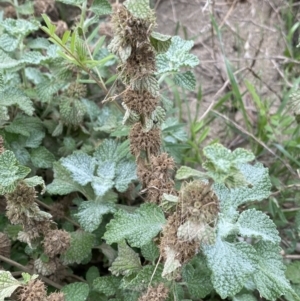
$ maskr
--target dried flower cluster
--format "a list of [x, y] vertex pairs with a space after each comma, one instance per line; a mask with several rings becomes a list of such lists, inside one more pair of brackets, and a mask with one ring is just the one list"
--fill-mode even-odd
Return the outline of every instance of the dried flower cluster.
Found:
[[47, 294], [46, 287], [44, 283], [41, 280], [37, 279], [32, 279], [25, 285], [17, 289], [16, 294], [16, 299], [19, 301], [65, 301], [65, 298], [63, 293], [59, 292], [51, 293], [48, 297]]
[[171, 250], [176, 254], [175, 258], [182, 264], [191, 259], [199, 250], [200, 244], [203, 243], [210, 244], [214, 239], [214, 228], [219, 210], [219, 205], [218, 198], [211, 189], [210, 185], [200, 181], [194, 181], [186, 184], [180, 191], [177, 209], [168, 219], [167, 223], [163, 230], [163, 236], [160, 245], [160, 251], [165, 260], [167, 259], [169, 250]]
[[138, 175], [144, 187], [147, 191], [148, 201], [154, 203], [159, 204], [161, 201], [164, 193], [169, 194], [177, 195], [177, 192], [174, 187], [174, 182], [171, 178], [170, 174], [174, 168], [174, 162], [173, 158], [169, 157], [167, 153], [163, 153], [155, 157], [152, 155], [150, 159], [150, 167], [144, 169], [142, 165], [139, 165], [138, 171]]
[[144, 294], [137, 300], [140, 301], [165, 301], [167, 298], [169, 293], [169, 289], [163, 284], [161, 282], [158, 286], [154, 287], [150, 287], [145, 294]]
[[156, 55], [155, 49], [150, 42], [150, 36], [155, 25], [154, 13], [150, 9], [148, 16], [144, 18], [136, 18], [124, 5], [116, 5], [115, 10], [112, 16], [112, 25], [115, 35], [110, 45], [110, 50], [115, 53], [121, 58], [121, 64], [118, 68], [121, 78], [126, 87], [125, 91], [122, 94], [123, 102], [122, 104], [125, 109], [128, 116], [136, 116], [132, 121], [132, 127], [129, 136], [131, 153], [137, 158], [138, 170], [138, 175], [144, 189], [147, 193], [147, 201], [159, 204], [161, 200], [163, 193], [171, 193], [176, 194], [170, 172], [174, 167], [174, 161], [165, 154], [161, 154], [161, 131], [155, 120], [155, 113], [159, 103], [159, 97], [158, 84], [155, 77], [156, 67], [155, 55]]

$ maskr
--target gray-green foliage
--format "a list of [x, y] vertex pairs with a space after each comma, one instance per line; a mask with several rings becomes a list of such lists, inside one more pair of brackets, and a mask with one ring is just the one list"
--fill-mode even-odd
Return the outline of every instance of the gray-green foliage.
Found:
[[[94, 253], [103, 257], [101, 264], [108, 268], [110, 275], [105, 274], [95, 262], [86, 274], [87, 283], [71, 283], [63, 287], [66, 301], [103, 300], [116, 300], [136, 301], [148, 287], [163, 283], [171, 290], [168, 300], [199, 300], [216, 293], [222, 298], [231, 298], [235, 301], [254, 301], [252, 292], [256, 290], [266, 299], [275, 300], [283, 295], [288, 296], [288, 300], [299, 299], [285, 276], [279, 248], [280, 238], [274, 223], [266, 214], [253, 208], [242, 211], [240, 206], [262, 201], [270, 196], [271, 184], [267, 169], [260, 163], [249, 164], [256, 158], [251, 152], [240, 148], [231, 151], [217, 143], [204, 148], [203, 153], [206, 158], [201, 171], [186, 167], [179, 168], [176, 175], [177, 180], [187, 180], [191, 178], [214, 182], [212, 187], [219, 201], [220, 212], [213, 230], [215, 240], [209, 244], [201, 243], [191, 260], [182, 265], [175, 260], [176, 255], [174, 251], [165, 263], [160, 258], [159, 238], [167, 222], [166, 211], [174, 209], [179, 199], [178, 195], [165, 194], [163, 200], [168, 206], [147, 203], [137, 206], [140, 199], [135, 196], [137, 188], [136, 163], [129, 151], [129, 143], [125, 138], [129, 133], [129, 125], [140, 120], [140, 116], [126, 109], [125, 118], [113, 104], [101, 106], [91, 96], [97, 95], [100, 101], [104, 99], [105, 83], [113, 82], [115, 75], [111, 76], [109, 67], [116, 62], [116, 57], [108, 52], [103, 37], [98, 37], [98, 27], [89, 35], [89, 26], [98, 23], [99, 16], [111, 13], [112, 9], [108, 0], [94, 0], [90, 6], [86, 6], [86, 0], [60, 0], [60, 2], [78, 7], [82, 14], [89, 11], [81, 23], [66, 31], [61, 37], [56, 34], [56, 27], [47, 16], [43, 16], [46, 25], [41, 28], [51, 38], [30, 38], [39, 29], [40, 23], [32, 19], [0, 19], [0, 134], [4, 137], [6, 150], [0, 154], [0, 194], [13, 192], [20, 181], [30, 187], [41, 186], [42, 194], [46, 191], [43, 177], [34, 174], [45, 175], [47, 182], [47, 202], [52, 203], [63, 196], [72, 197], [74, 193], [73, 206], [69, 206], [72, 223], [63, 222], [58, 224], [70, 232], [70, 248], [59, 257], [62, 263], [71, 267], [90, 263]], [[195, 89], [196, 81], [191, 69], [199, 64], [198, 58], [190, 53], [194, 42], [153, 32], [148, 38], [156, 51], [157, 73], [131, 82], [131, 88], [147, 90], [155, 96], [159, 96], [159, 83], [167, 76], [171, 76], [175, 84], [189, 90]], [[173, 104], [163, 97], [162, 102], [145, 122], [145, 130], [162, 127], [162, 149], [170, 153], [179, 164], [188, 139], [184, 126], [175, 118], [167, 115]], [[9, 296], [21, 285], [36, 277], [23, 274], [23, 280], [17, 280], [8, 272], [0, 271], [0, 301]], [[143, 19], [154, 16], [147, 0], [128, 0], [123, 3], [135, 17]], [[108, 49], [120, 54], [123, 64], [133, 51], [131, 47], [121, 48], [116, 36]], [[85, 97], [68, 93], [70, 83], [90, 83], [90, 90]], [[16, 240], [22, 227], [7, 225], [4, 215], [0, 222], [6, 223], [5, 231], [11, 239]], [[288, 268], [287, 276], [295, 285], [300, 283], [295, 264]], [[33, 14], [33, 4], [27, 2], [17, 10], [29, 16]], [[26, 248], [26, 256], [33, 255], [40, 250], [34, 246]], [[177, 271], [182, 276], [182, 282], [175, 281]], [[93, 91], [95, 85], [100, 83], [101, 89]], [[294, 114], [300, 113], [296, 104]], [[33, 176], [26, 178], [31, 171]]]

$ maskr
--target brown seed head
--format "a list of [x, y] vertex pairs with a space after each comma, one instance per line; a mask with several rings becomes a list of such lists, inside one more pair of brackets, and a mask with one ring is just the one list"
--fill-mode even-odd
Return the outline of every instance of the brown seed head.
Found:
[[10, 257], [11, 243], [8, 237], [5, 233], [0, 232], [0, 255], [4, 256], [9, 258]]
[[45, 254], [49, 256], [51, 258], [59, 254], [63, 254], [70, 246], [70, 234], [67, 232], [63, 230], [52, 230], [47, 233], [47, 234], [44, 239], [44, 250]]
[[19, 300], [22, 301], [45, 301], [47, 296], [46, 289], [44, 284], [41, 280], [37, 279], [33, 280], [30, 280], [28, 284], [23, 286], [18, 290]]
[[139, 156], [141, 151], [145, 151], [151, 154], [156, 155], [159, 151], [161, 143], [160, 129], [156, 128], [154, 128], [147, 132], [144, 132], [141, 123], [136, 123], [131, 129], [129, 137], [130, 141], [130, 147], [131, 153], [137, 157]]
[[56, 293], [52, 293], [47, 297], [47, 301], [65, 301], [65, 297], [63, 293], [61, 292], [54, 292]]

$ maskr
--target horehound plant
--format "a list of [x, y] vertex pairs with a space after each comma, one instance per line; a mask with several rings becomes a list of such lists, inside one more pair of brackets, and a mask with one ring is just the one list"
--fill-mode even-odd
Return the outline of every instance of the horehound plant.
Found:
[[[112, 17], [112, 23], [115, 36], [109, 46], [109, 49], [120, 57], [121, 63], [118, 67], [119, 76], [125, 86], [125, 89], [121, 96], [123, 100], [122, 104], [125, 110], [124, 124], [132, 124], [129, 136], [131, 153], [136, 157], [138, 177], [142, 184], [144, 192], [146, 192], [146, 200], [153, 203], [160, 204], [163, 193], [172, 194], [176, 194], [174, 187], [174, 182], [171, 180], [169, 172], [174, 169], [174, 163], [173, 159], [169, 157], [167, 153], [161, 153], [162, 139], [160, 126], [165, 116], [165, 110], [158, 104], [160, 103], [159, 86], [155, 74], [157, 70], [156, 65], [156, 58], [157, 51], [164, 52], [167, 50], [170, 44], [170, 37], [161, 35], [153, 32], [155, 25], [155, 21], [154, 12], [148, 7], [146, 2], [136, 3], [131, 1], [127, 1], [123, 4], [118, 4], [114, 7], [114, 11]], [[135, 10], [135, 5], [141, 5], [140, 10]]]
[[[100, 46], [91, 51], [88, 44], [97, 34], [97, 27], [93, 31], [91, 39], [86, 38], [87, 29], [96, 19], [93, 14], [99, 15], [112, 11], [107, 0], [60, 0], [66, 3], [78, 6], [82, 12], [80, 20], [72, 32], [67, 30], [59, 37], [49, 17], [43, 16], [46, 26], [42, 27], [55, 45], [49, 46], [49, 40], [38, 40], [47, 51], [25, 53], [26, 57], [19, 60], [12, 58], [7, 45], [0, 55], [10, 62], [11, 68], [23, 68], [28, 64], [42, 65], [44, 70], [51, 70], [50, 62], [67, 63], [71, 72], [59, 86], [53, 87], [55, 76], [43, 77], [39, 69], [27, 69], [28, 78], [34, 78], [40, 101], [48, 91], [47, 104], [57, 103], [59, 109], [51, 121], [17, 114], [8, 126], [4, 123], [5, 141], [9, 147], [7, 151], [0, 143], [0, 188], [7, 201], [7, 216], [15, 226], [20, 226], [17, 237], [28, 246], [25, 251], [34, 259], [32, 267], [41, 277], [22, 273], [23, 280], [16, 280], [9, 271], [0, 271], [0, 301], [7, 297], [19, 300], [55, 301], [114, 300], [138, 301], [193, 300], [214, 297], [255, 300], [257, 294], [272, 301], [284, 295], [290, 300], [299, 299], [285, 277], [279, 246], [280, 238], [274, 224], [267, 215], [253, 208], [247, 210], [246, 203], [261, 201], [269, 196], [271, 187], [268, 171], [261, 163], [250, 164], [255, 158], [252, 153], [243, 149], [229, 150], [217, 143], [202, 149], [206, 161], [203, 165], [204, 173], [184, 166], [177, 170], [175, 178], [175, 160], [165, 151], [162, 130], [165, 125], [166, 103], [159, 92], [159, 84], [168, 76], [178, 85], [188, 89], [194, 89], [195, 79], [190, 69], [200, 62], [190, 52], [194, 42], [155, 33], [155, 17], [147, 0], [128, 0], [114, 6], [112, 21], [115, 35], [108, 49], [119, 56], [118, 77], [126, 87], [122, 93], [111, 97], [115, 101], [121, 98], [125, 113], [122, 128], [130, 126], [128, 140], [116, 139], [98, 117], [108, 123], [116, 117], [111, 112], [106, 120], [98, 106], [88, 99], [90, 91], [82, 83], [97, 84], [107, 94], [107, 89], [101, 76], [101, 66], [115, 58], [111, 53], [103, 58], [99, 55]], [[47, 208], [53, 216], [39, 209], [35, 186], [44, 184], [40, 176], [26, 177], [31, 170], [25, 166], [31, 159], [35, 168], [53, 168], [53, 178], [47, 181], [47, 196], [61, 201]], [[11, 85], [1, 91], [1, 80], [6, 81], [11, 74], [8, 70], [3, 78], [0, 72], [0, 100], [14, 99], [4, 105], [5, 120], [11, 120], [6, 107], [18, 105], [23, 114], [33, 115], [34, 110], [33, 102], [24, 96], [15, 99], [9, 94]], [[67, 267], [73, 270], [75, 277], [58, 292], [46, 295], [45, 284], [58, 288], [59, 278]], [[8, 32], [5, 37], [11, 40], [23, 27], [30, 26], [30, 32], [37, 30], [37, 23], [24, 22], [20, 29], [12, 19], [1, 23]], [[122, 199], [128, 191], [140, 189], [134, 183], [137, 179], [136, 173], [141, 183], [139, 202], [144, 201], [137, 209]], [[49, 137], [44, 132], [45, 125], [52, 136], [50, 142], [61, 139], [63, 143], [55, 157], [40, 144]], [[25, 136], [19, 142], [31, 149], [27, 162], [13, 146], [17, 135]], [[10, 251], [10, 242], [4, 232], [0, 237], [2, 243], [0, 256], [8, 263], [15, 263], [7, 258]], [[96, 137], [94, 145], [88, 144], [81, 148], [83, 135]], [[70, 198], [73, 202], [72, 211], [68, 217], [64, 205]], [[56, 219], [64, 230], [58, 229], [51, 219]], [[23, 166], [16, 160], [17, 155], [26, 162]], [[86, 275], [82, 275], [81, 268], [89, 266]], [[31, 75], [38, 72], [42, 78], [38, 80]], [[103, 96], [107, 103], [111, 95]], [[62, 218], [72, 223], [60, 223]], [[78, 135], [77, 141], [70, 134]], [[80, 275], [75, 274], [78, 266]], [[100, 135], [95, 128], [101, 128]], [[86, 114], [90, 119], [86, 123]]]

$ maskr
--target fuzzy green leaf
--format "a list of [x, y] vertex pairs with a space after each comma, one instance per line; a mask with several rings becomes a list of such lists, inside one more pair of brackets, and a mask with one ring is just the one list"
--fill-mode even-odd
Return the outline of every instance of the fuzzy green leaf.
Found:
[[125, 241], [122, 241], [118, 243], [118, 255], [116, 259], [114, 261], [109, 269], [113, 275], [117, 276], [122, 275], [127, 276], [133, 274], [131, 273], [136, 273], [142, 268], [139, 255], [135, 252], [127, 245]]
[[245, 149], [239, 148], [233, 151], [233, 152], [222, 145], [217, 143], [204, 147], [203, 151], [205, 156], [213, 165], [216, 171], [224, 172], [225, 173], [229, 173], [232, 166], [236, 166], [242, 163], [247, 163], [255, 159], [255, 157], [253, 153]]
[[127, 143], [121, 143], [123, 144], [118, 143], [118, 141], [111, 139], [105, 139], [96, 150], [93, 156], [101, 162], [109, 161], [117, 163], [118, 162], [129, 154], [129, 144]]
[[35, 38], [29, 41], [28, 40], [27, 46], [28, 48], [35, 49], [43, 49], [47, 50], [50, 46], [51, 45], [47, 38], [36, 37]]
[[149, 285], [151, 283], [152, 287], [160, 283], [164, 282], [164, 280], [161, 275], [162, 275], [163, 267], [160, 263], [159, 265], [147, 265], [142, 268], [142, 270], [140, 270], [136, 276], [132, 276], [132, 275], [123, 278], [121, 284], [120, 288], [125, 289], [137, 291], [142, 291], [146, 289]]
[[126, 239], [132, 247], [140, 247], [150, 242], [158, 233], [162, 228], [166, 221], [163, 213], [160, 208], [153, 204], [144, 204], [133, 213], [129, 213], [121, 210], [116, 213], [114, 217], [107, 226], [107, 230], [103, 238], [107, 240], [107, 243], [111, 244], [115, 242], [119, 242]]
[[154, 262], [159, 256], [159, 250], [156, 244], [152, 241], [150, 243], [146, 244], [145, 245], [141, 247], [141, 252], [143, 257], [147, 260], [151, 262]]
[[92, 6], [91, 5], [90, 10], [94, 12], [95, 14], [99, 16], [102, 15], [109, 14], [113, 11], [112, 10], [110, 3], [106, 0], [94, 0]]
[[77, 282], [69, 284], [68, 284], [64, 286], [63, 287], [61, 290], [64, 294], [65, 298], [65, 301], [85, 301], [87, 298], [89, 294], [89, 288], [88, 284], [84, 283]]
[[20, 134], [24, 136], [29, 137], [33, 134], [36, 136], [38, 131], [44, 134], [44, 130], [43, 125], [39, 118], [35, 117], [31, 117], [20, 115], [18, 115], [13, 121], [12, 123], [5, 127], [5, 130], [10, 133]]
[[187, 179], [191, 177], [201, 179], [207, 179], [207, 175], [203, 172], [197, 170], [187, 166], [182, 166], [177, 170], [176, 175], [176, 179], [181, 180]]
[[88, 155], [82, 152], [74, 152], [73, 154], [67, 157], [60, 160], [61, 163], [69, 172], [70, 170], [73, 180], [82, 185], [85, 185], [93, 180], [93, 175], [95, 168], [96, 164], [94, 159]]
[[53, 165], [54, 175], [54, 179], [52, 183], [47, 186], [47, 192], [51, 194], [66, 195], [72, 192], [76, 192], [77, 191], [82, 193], [87, 196], [88, 195], [92, 195], [92, 192], [88, 189], [84, 187], [81, 186], [81, 185], [74, 181], [69, 171], [63, 166], [58, 162], [54, 162]]
[[54, 155], [44, 147], [42, 146], [39, 147], [31, 150], [33, 151], [30, 152], [32, 162], [35, 167], [40, 168], [51, 168], [55, 159]]
[[39, 185], [42, 186], [42, 190], [41, 193], [43, 194], [45, 192], [46, 188], [45, 183], [42, 177], [38, 176], [32, 176], [34, 177], [27, 178], [22, 181], [29, 187], [34, 187]]
[[221, 207], [221, 211], [227, 219], [229, 218], [235, 213], [238, 206], [250, 201], [260, 201], [266, 198], [270, 195], [271, 184], [268, 173], [268, 169], [263, 167], [263, 164], [257, 163], [253, 166], [246, 164], [240, 165], [240, 170], [243, 175], [248, 183], [250, 183], [250, 187], [242, 187], [229, 189], [222, 184], [214, 184], [213, 188], [219, 198]]
[[280, 240], [279, 234], [276, 228], [276, 226], [273, 222], [267, 215], [262, 212], [255, 209], [250, 209], [241, 213], [237, 223], [239, 230], [240, 235], [247, 237], [261, 238], [265, 241], [269, 241], [275, 243], [279, 243], [281, 239]]
[[229, 296], [233, 296], [239, 292], [242, 289], [246, 282], [257, 269], [257, 264], [258, 266], [256, 251], [252, 246], [246, 243], [230, 243], [217, 239], [215, 245], [204, 247], [204, 253], [207, 258], [207, 263], [212, 272], [212, 277], [211, 279], [214, 287], [217, 292], [222, 298], [226, 298]]
[[211, 272], [208, 268], [204, 256], [198, 256], [183, 267], [182, 274], [183, 279], [187, 284], [187, 288], [190, 294], [193, 299], [202, 299], [206, 297], [214, 289], [211, 280]]
[[194, 74], [190, 71], [187, 71], [183, 73], [177, 73], [174, 77], [174, 84], [189, 90], [195, 90], [196, 86], [196, 79]]
[[18, 66], [22, 65], [22, 62], [14, 59], [12, 58], [5, 52], [1, 49], [0, 50], [0, 69], [4, 69], [3, 70], [14, 68]]
[[250, 294], [242, 293], [240, 294], [238, 294], [234, 296], [232, 300], [235, 301], [257, 301], [257, 300], [254, 295]]
[[285, 266], [282, 261], [280, 253], [280, 248], [278, 245], [267, 242], [262, 242], [262, 241], [254, 245], [257, 251], [258, 263], [258, 271], [254, 274], [253, 278], [259, 292], [261, 296], [269, 300], [275, 300], [281, 296], [289, 292], [294, 293], [288, 281], [285, 276]]
[[120, 284], [120, 280], [118, 277], [112, 276], [103, 276], [105, 277], [100, 277], [96, 278], [93, 282], [93, 290], [95, 290], [109, 297], [115, 295], [117, 291]]
[[20, 108], [23, 112], [30, 116], [33, 114], [34, 110], [33, 104], [29, 97], [25, 95], [22, 91], [16, 88], [12, 89], [9, 87], [0, 92], [0, 106], [16, 106]]
[[63, 264], [67, 265], [70, 264], [77, 263], [79, 264], [91, 254], [91, 251], [94, 244], [94, 240], [95, 238], [93, 234], [82, 231], [78, 231], [76, 232], [72, 232], [70, 233], [71, 237], [71, 244], [69, 248], [61, 257]]
[[64, 98], [60, 104], [60, 108], [61, 118], [63, 122], [69, 125], [74, 125], [76, 126], [82, 122], [85, 112], [85, 107], [81, 100], [75, 99]]
[[151, 16], [151, 10], [149, 4], [149, 0], [126, 0], [123, 4], [125, 5], [127, 9], [131, 12], [134, 17], [144, 19], [150, 16]]
[[102, 196], [112, 188], [113, 188], [114, 184], [114, 181], [111, 179], [100, 176], [95, 176], [92, 178], [92, 182], [91, 184], [93, 188], [96, 195], [98, 196]]
[[0, 36], [0, 49], [1, 47], [4, 51], [9, 52], [15, 51], [18, 46], [19, 42], [19, 39], [17, 39], [5, 33]]
[[156, 77], [152, 75], [148, 75], [150, 76], [146, 76], [139, 79], [134, 80], [131, 85], [131, 88], [134, 90], [146, 90], [150, 93], [155, 97], [157, 97], [159, 94], [159, 84]]
[[[92, 232], [98, 228], [102, 221], [103, 215], [115, 211], [114, 205], [115, 204], [102, 201], [96, 201], [90, 200], [92, 201], [85, 201], [81, 203], [78, 209], [78, 213], [74, 215], [77, 217], [80, 224], [83, 229], [88, 232]], [[105, 201], [105, 196], [103, 198]]]
[[162, 53], [166, 52], [171, 44], [171, 36], [162, 34], [157, 32], [152, 32], [150, 36], [150, 40], [152, 45], [155, 49], [157, 53]]
[[125, 192], [128, 188], [128, 186], [132, 181], [137, 179], [136, 172], [136, 163], [133, 161], [122, 161], [118, 163], [116, 168], [117, 174], [114, 180], [116, 189], [120, 192]]
[[8, 34], [15, 36], [22, 36], [24, 37], [29, 34], [39, 29], [39, 22], [35, 20], [31, 20], [19, 19], [14, 19], [6, 18], [6, 19], [0, 22], [0, 27], [3, 27]]
[[19, 165], [13, 152], [8, 150], [0, 154], [0, 193], [3, 194], [8, 192], [12, 192], [14, 190], [16, 183], [16, 181], [22, 179], [26, 177], [30, 171], [30, 168], [20, 165]]
[[115, 177], [116, 164], [113, 162], [107, 161], [103, 163], [98, 167], [97, 172], [98, 176], [93, 177], [92, 186], [97, 196], [102, 196], [115, 185], [114, 184], [113, 178]]
[[3, 300], [7, 297], [10, 297], [15, 290], [22, 285], [21, 283], [12, 276], [10, 272], [2, 270], [0, 272], [0, 301], [5, 301]]
[[197, 66], [199, 62], [198, 58], [194, 55], [189, 53], [194, 44], [194, 41], [186, 41], [182, 39], [178, 36], [173, 36], [171, 42], [171, 44], [166, 53], [160, 54], [157, 57], [157, 61], [156, 61], [158, 73], [160, 74], [175, 71], [179, 71], [181, 67], [189, 67], [191, 68]]

